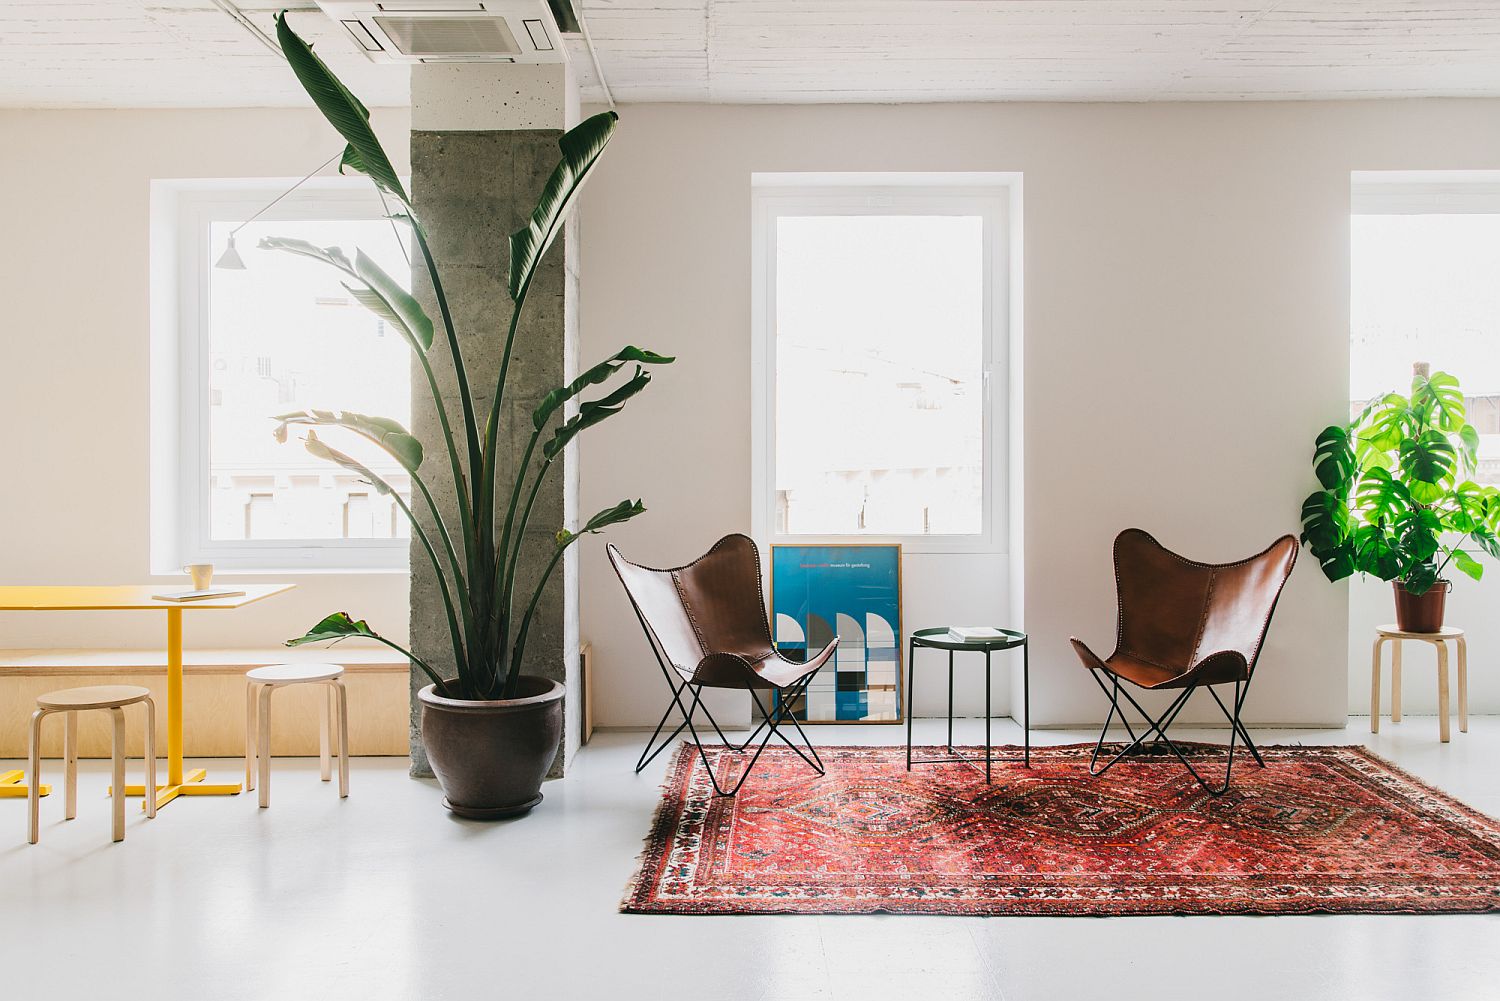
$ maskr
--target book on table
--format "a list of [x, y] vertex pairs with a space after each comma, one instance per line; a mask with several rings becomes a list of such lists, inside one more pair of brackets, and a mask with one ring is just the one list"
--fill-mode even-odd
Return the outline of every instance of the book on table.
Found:
[[246, 595], [243, 590], [228, 588], [210, 588], [201, 590], [187, 590], [154, 594], [153, 599], [172, 602], [187, 602], [219, 598], [236, 597]]
[[998, 628], [987, 626], [950, 626], [948, 630], [951, 639], [961, 642], [985, 641], [1005, 638], [1005, 633]]

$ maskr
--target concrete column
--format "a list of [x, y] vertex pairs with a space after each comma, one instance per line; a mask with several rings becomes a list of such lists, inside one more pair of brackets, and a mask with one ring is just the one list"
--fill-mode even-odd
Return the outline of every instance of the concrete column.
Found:
[[[559, 157], [558, 138], [578, 120], [578, 95], [567, 65], [420, 64], [412, 67], [411, 194], [439, 266], [457, 330], [481, 427], [490, 408], [512, 304], [507, 289], [509, 235], [524, 224]], [[531, 410], [545, 394], [576, 374], [577, 310], [576, 226], [571, 225], [552, 248], [533, 282], [513, 353], [499, 439], [501, 498], [527, 440]], [[566, 685], [564, 736], [551, 774], [560, 776], [580, 739], [576, 546], [545, 593], [530, 632], [524, 672], [558, 679]], [[518, 573], [518, 594], [529, 596], [551, 551], [551, 536], [561, 527], [576, 528], [577, 464], [571, 449], [539, 497]], [[414, 542], [411, 553], [410, 634], [413, 652], [438, 669], [453, 672], [453, 656], [439, 589], [424, 552]], [[441, 508], [456, 512], [456, 502], [424, 376], [413, 369], [413, 431], [427, 451], [423, 468]], [[457, 434], [461, 411], [446, 350], [435, 341], [431, 356]], [[413, 697], [411, 745], [412, 775], [431, 775], [418, 730], [418, 704]], [[425, 268], [413, 272], [413, 291], [437, 324], [440, 314]], [[411, 679], [413, 694], [428, 681], [415, 667]]]

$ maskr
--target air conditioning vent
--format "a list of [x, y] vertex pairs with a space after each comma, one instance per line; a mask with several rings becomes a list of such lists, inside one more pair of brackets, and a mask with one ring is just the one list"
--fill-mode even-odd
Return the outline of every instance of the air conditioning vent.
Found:
[[400, 53], [410, 57], [448, 57], [467, 56], [491, 58], [520, 56], [521, 50], [504, 17], [476, 16], [440, 16], [382, 15], [373, 19]]
[[359, 49], [375, 62], [446, 62], [495, 61], [541, 63], [566, 61], [566, 52], [552, 6], [545, 0], [368, 0], [319, 0], [319, 7], [346, 30]]

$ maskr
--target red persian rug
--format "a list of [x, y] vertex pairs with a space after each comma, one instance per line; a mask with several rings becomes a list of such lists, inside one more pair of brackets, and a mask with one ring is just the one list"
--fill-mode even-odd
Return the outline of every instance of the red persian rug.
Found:
[[[1016, 762], [997, 766], [992, 786], [970, 765], [928, 765], [906, 772], [904, 747], [820, 747], [828, 775], [818, 778], [787, 748], [767, 750], [738, 798], [715, 797], [699, 756], [685, 744], [673, 758], [658, 811], [622, 911], [659, 914], [896, 913], [979, 915], [1092, 915], [1484, 912], [1500, 909], [1500, 825], [1360, 747], [1262, 747], [1267, 768], [1237, 761], [1232, 789], [1217, 799], [1204, 793], [1173, 757], [1126, 759], [1100, 779], [1087, 774], [1092, 744], [1033, 749], [1031, 770]], [[709, 750], [723, 783], [741, 763], [730, 751]], [[1222, 750], [1193, 744], [1192, 755], [1222, 762]], [[916, 756], [941, 757], [944, 749], [925, 746]]]

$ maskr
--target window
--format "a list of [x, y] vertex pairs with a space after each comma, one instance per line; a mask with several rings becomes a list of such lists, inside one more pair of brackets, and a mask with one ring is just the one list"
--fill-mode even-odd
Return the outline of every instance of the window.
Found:
[[754, 179], [755, 517], [757, 534], [779, 541], [853, 537], [898, 540], [918, 551], [1001, 551], [1005, 532], [1007, 393], [1012, 181], [1008, 175], [898, 175], [869, 180], [842, 176], [757, 174]]
[[1362, 172], [1355, 175], [1351, 229], [1351, 413], [1358, 414], [1370, 400], [1391, 391], [1408, 393], [1414, 362], [1429, 362], [1433, 371], [1447, 371], [1460, 379], [1470, 421], [1480, 433], [1479, 463], [1474, 478], [1479, 483], [1500, 484], [1500, 286], [1494, 279], [1500, 272], [1500, 177], [1466, 172], [1395, 174]]
[[[403, 232], [392, 226], [368, 180], [318, 179], [298, 188], [234, 236], [244, 270], [214, 268], [236, 226], [288, 189], [293, 181], [158, 182], [153, 191], [153, 564], [158, 571], [201, 560], [229, 569], [401, 569], [406, 564], [408, 526], [393, 503], [353, 473], [307, 454], [295, 429], [285, 444], [274, 439], [275, 415], [311, 408], [355, 411], [410, 423], [410, 350], [401, 338], [384, 336], [384, 324], [356, 302], [335, 270], [312, 260], [258, 248], [263, 236], [286, 236], [367, 254], [403, 285], [410, 279]], [[410, 479], [384, 451], [350, 433], [331, 427], [318, 436], [364, 463], [409, 501]]]

